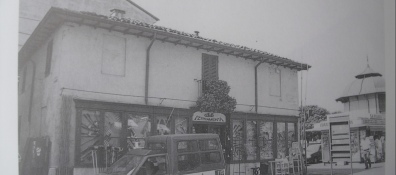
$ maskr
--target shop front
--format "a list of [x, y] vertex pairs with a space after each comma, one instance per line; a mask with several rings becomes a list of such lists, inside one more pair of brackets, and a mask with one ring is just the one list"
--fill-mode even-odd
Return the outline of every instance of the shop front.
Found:
[[334, 117], [344, 116], [348, 116], [350, 121], [350, 127], [340, 127], [336, 129], [340, 132], [345, 132], [347, 133], [350, 128], [350, 141], [349, 145], [351, 150], [353, 162], [363, 162], [364, 153], [361, 149], [365, 139], [370, 139], [370, 147], [371, 161], [376, 162], [383, 161], [385, 153], [383, 148], [384, 144], [385, 134], [385, 116], [382, 114], [372, 114], [365, 112], [348, 112], [336, 114], [328, 115], [327, 120], [316, 124], [314, 124], [314, 128], [306, 131], [309, 132], [321, 132], [322, 152], [322, 160], [325, 164], [330, 162], [330, 156], [329, 152], [330, 148], [329, 131], [329, 118]]
[[125, 104], [93, 101], [79, 100], [75, 100], [76, 112], [75, 139], [75, 149], [74, 153], [75, 159], [75, 167], [80, 168], [91, 168], [95, 166], [102, 167], [108, 167], [128, 151], [134, 149], [144, 147], [146, 137], [155, 135], [176, 134], [182, 134], [191, 133], [191, 117], [193, 112], [188, 109], [173, 108], [165, 107], [143, 105]]
[[75, 106], [75, 135], [74, 160], [75, 174], [83, 174], [88, 171], [87, 169], [95, 167], [108, 167], [128, 151], [130, 150], [144, 147], [145, 143], [144, 139], [149, 136], [157, 135], [176, 134], [199, 133], [214, 133], [219, 134], [226, 156], [229, 172], [244, 172], [247, 174], [252, 174], [252, 167], [259, 167], [261, 163], [267, 162], [276, 158], [284, 158], [291, 152], [292, 142], [297, 142], [297, 118], [294, 116], [285, 116], [258, 114], [240, 113], [236, 112], [229, 115], [219, 114], [221, 113], [199, 112], [188, 109], [142, 105], [116, 103], [82, 100], [74, 100]]

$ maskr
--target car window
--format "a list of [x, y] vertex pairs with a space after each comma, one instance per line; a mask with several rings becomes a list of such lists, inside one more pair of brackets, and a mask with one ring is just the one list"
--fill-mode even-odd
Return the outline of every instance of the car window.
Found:
[[196, 151], [198, 146], [197, 145], [197, 141], [193, 140], [189, 140], [191, 141], [179, 141], [177, 145], [177, 151], [178, 153], [187, 152], [191, 152]]

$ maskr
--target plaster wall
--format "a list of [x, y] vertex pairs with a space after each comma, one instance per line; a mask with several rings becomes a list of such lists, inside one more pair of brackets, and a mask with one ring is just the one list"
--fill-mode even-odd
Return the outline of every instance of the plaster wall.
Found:
[[125, 17], [145, 22], [151, 24], [155, 23], [157, 21], [152, 17], [125, 0], [66, 0], [20, 0], [19, 13], [19, 49], [21, 48], [38, 24], [42, 19], [51, 7], [58, 7], [72, 10], [77, 11], [81, 11], [94, 12], [98, 14], [105, 15], [110, 15], [110, 10], [115, 8], [120, 9], [126, 11]]
[[[59, 113], [61, 104], [60, 89], [58, 85], [59, 71], [60, 69], [59, 48], [61, 48], [59, 40], [60, 40], [61, 36], [58, 31], [55, 31], [32, 55], [29, 59], [33, 61], [36, 65], [36, 70], [34, 80], [33, 99], [32, 104], [30, 104], [30, 91], [32, 87], [33, 77], [33, 64], [29, 60], [26, 65], [28, 69], [25, 93], [20, 95], [19, 100], [19, 110], [23, 116], [21, 122], [21, 135], [19, 139], [19, 146], [21, 155], [25, 154], [22, 150], [26, 143], [26, 139], [29, 137], [49, 136], [50, 140], [52, 143], [50, 160], [49, 165], [50, 169], [59, 166], [58, 156], [59, 152], [60, 117]], [[45, 76], [47, 49], [48, 43], [53, 39], [53, 47], [52, 52], [51, 67], [49, 75]], [[32, 105], [32, 111], [31, 122], [29, 126], [27, 118], [29, 106]], [[23, 69], [19, 71], [23, 73]]]
[[[115, 32], [67, 23], [62, 29], [62, 70], [60, 74], [61, 78], [62, 95], [71, 95], [78, 98], [103, 101], [139, 104], [144, 104], [146, 50], [150, 42], [149, 39]], [[236, 111], [243, 112], [253, 112], [254, 100], [254, 67], [257, 63], [252, 61], [225, 55], [172, 44], [155, 41], [150, 52], [149, 95], [148, 104], [182, 108], [188, 108], [194, 105], [198, 97], [198, 84], [195, 80], [201, 80], [202, 58], [202, 53], [218, 55], [219, 61], [219, 79], [227, 81], [231, 88], [230, 95], [236, 98], [238, 104]], [[275, 97], [269, 95], [269, 85], [268, 74], [270, 65], [263, 63], [258, 72], [258, 81], [259, 107], [259, 113], [283, 115], [297, 115], [298, 102], [297, 71], [279, 67], [281, 74], [281, 96]], [[125, 74], [121, 76], [111, 75], [101, 73], [103, 48], [104, 37], [109, 35], [126, 39], [125, 61]], [[285, 108], [291, 110], [280, 109], [276, 108]]]
[[344, 104], [344, 111], [355, 111], [359, 110], [366, 111], [373, 114], [378, 113], [378, 109], [377, 98], [375, 94], [367, 94], [357, 96], [351, 97], [349, 97], [349, 101], [345, 103]]

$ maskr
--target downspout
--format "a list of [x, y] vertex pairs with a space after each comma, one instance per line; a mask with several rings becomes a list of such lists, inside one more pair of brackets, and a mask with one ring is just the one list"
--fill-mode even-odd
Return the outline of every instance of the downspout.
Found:
[[146, 64], [145, 81], [145, 103], [147, 106], [148, 102], [148, 90], [149, 76], [150, 60], [150, 51], [153, 44], [156, 39], [156, 37], [157, 33], [154, 33], [154, 35], [147, 49], [146, 50]]
[[258, 95], [257, 80], [257, 71], [258, 67], [262, 62], [261, 60], [255, 67], [255, 73], [254, 71], [255, 75], [255, 111], [257, 114], [258, 110]]
[[31, 131], [30, 133], [31, 123], [32, 113], [33, 99], [34, 95], [35, 81], [36, 67], [36, 63], [32, 60], [29, 59], [30, 62], [32, 62], [33, 68], [32, 82], [32, 86], [30, 90], [29, 108], [28, 116], [29, 128], [29, 138], [30, 136]]

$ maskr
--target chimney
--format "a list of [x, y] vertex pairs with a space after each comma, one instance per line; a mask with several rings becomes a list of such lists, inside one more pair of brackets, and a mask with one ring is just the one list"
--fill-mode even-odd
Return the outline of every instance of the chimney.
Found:
[[111, 14], [110, 15], [111, 17], [124, 18], [125, 11], [124, 10], [116, 9], [112, 9], [110, 10]]
[[194, 33], [197, 35], [195, 36], [199, 36], [199, 31], [194, 31]]

